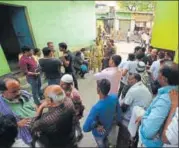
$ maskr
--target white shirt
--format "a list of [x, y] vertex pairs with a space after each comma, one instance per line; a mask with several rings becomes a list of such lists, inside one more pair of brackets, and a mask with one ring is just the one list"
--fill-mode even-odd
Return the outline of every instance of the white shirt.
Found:
[[128, 121], [130, 121], [130, 120], [134, 106], [138, 106], [143, 108], [146, 109], [150, 104], [152, 100], [152, 95], [146, 86], [140, 81], [141, 82], [138, 82], [131, 87], [128, 91], [124, 99], [124, 104], [129, 105], [129, 106], [126, 112], [122, 114], [122, 118]]
[[158, 61], [154, 61], [151, 66], [150, 68], [150, 72], [151, 72], [154, 79], [155, 80], [157, 80], [159, 74], [160, 66], [160, 60], [156, 60]]
[[84, 62], [85, 58], [85, 57], [83, 52], [81, 52], [81, 57]]
[[124, 59], [123, 58], [121, 62], [118, 66], [118, 68], [123, 69], [125, 65], [127, 62], [128, 61]]
[[121, 81], [125, 84], [127, 84], [127, 81], [129, 73], [136, 73], [137, 71], [136, 70], [138, 61], [127, 61], [123, 66], [123, 70], [126, 70], [124, 69], [128, 70], [127, 74], [124, 76], [123, 76]]
[[174, 117], [172, 119], [171, 123], [169, 125], [166, 132], [166, 136], [168, 140], [170, 143], [171, 144], [170, 146], [173, 147], [173, 146], [171, 146], [171, 145], [178, 145], [178, 132], [179, 132], [178, 130], [178, 107], [177, 107]]

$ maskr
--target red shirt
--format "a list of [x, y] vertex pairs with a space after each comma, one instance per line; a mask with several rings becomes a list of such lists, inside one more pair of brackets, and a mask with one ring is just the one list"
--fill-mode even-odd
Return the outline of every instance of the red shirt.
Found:
[[38, 65], [34, 58], [31, 56], [32, 57], [28, 57], [24, 55], [20, 58], [19, 63], [20, 68], [25, 74], [26, 75], [28, 76], [28, 72], [34, 72], [35, 73], [38, 68]]

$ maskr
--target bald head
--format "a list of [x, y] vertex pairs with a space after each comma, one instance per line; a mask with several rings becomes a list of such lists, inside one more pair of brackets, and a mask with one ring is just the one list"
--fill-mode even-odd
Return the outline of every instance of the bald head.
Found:
[[9, 77], [11, 78], [6, 78], [0, 81], [0, 89], [3, 93], [3, 96], [7, 99], [12, 100], [18, 98], [19, 98], [20, 94], [20, 83], [18, 79], [14, 78]]
[[151, 54], [152, 56], [156, 56], [157, 54], [157, 49], [152, 49]]
[[53, 103], [58, 103], [64, 99], [65, 97], [65, 95], [62, 89], [59, 85], [52, 85], [48, 86], [45, 90], [44, 93], [45, 98], [51, 99], [51, 101], [55, 102]]
[[179, 74], [178, 65], [171, 61], [165, 61], [162, 65], [160, 69], [160, 71], [159, 75], [158, 80], [161, 86], [168, 85], [175, 85], [175, 86], [179, 85], [179, 80], [178, 76]]
[[8, 79], [7, 81], [6, 79], [6, 88], [9, 89], [14, 89], [18, 87], [19, 89], [20, 87], [20, 83], [17, 81], [12, 79]]

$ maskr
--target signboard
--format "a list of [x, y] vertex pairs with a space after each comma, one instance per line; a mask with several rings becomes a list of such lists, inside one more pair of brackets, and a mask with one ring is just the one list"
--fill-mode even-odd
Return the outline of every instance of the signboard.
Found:
[[179, 50], [178, 49], [178, 1], [157, 1], [154, 23], [152, 31], [152, 38], [151, 42], [152, 46], [163, 49], [167, 49], [173, 51]]

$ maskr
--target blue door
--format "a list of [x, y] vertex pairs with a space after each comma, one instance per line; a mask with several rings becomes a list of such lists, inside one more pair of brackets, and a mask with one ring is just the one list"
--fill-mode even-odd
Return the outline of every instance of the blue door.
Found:
[[31, 36], [28, 24], [25, 14], [25, 11], [23, 7], [11, 7], [9, 8], [10, 10], [11, 20], [14, 30], [19, 42], [20, 46], [20, 48], [24, 46], [28, 46], [32, 48], [34, 48], [34, 44]]

